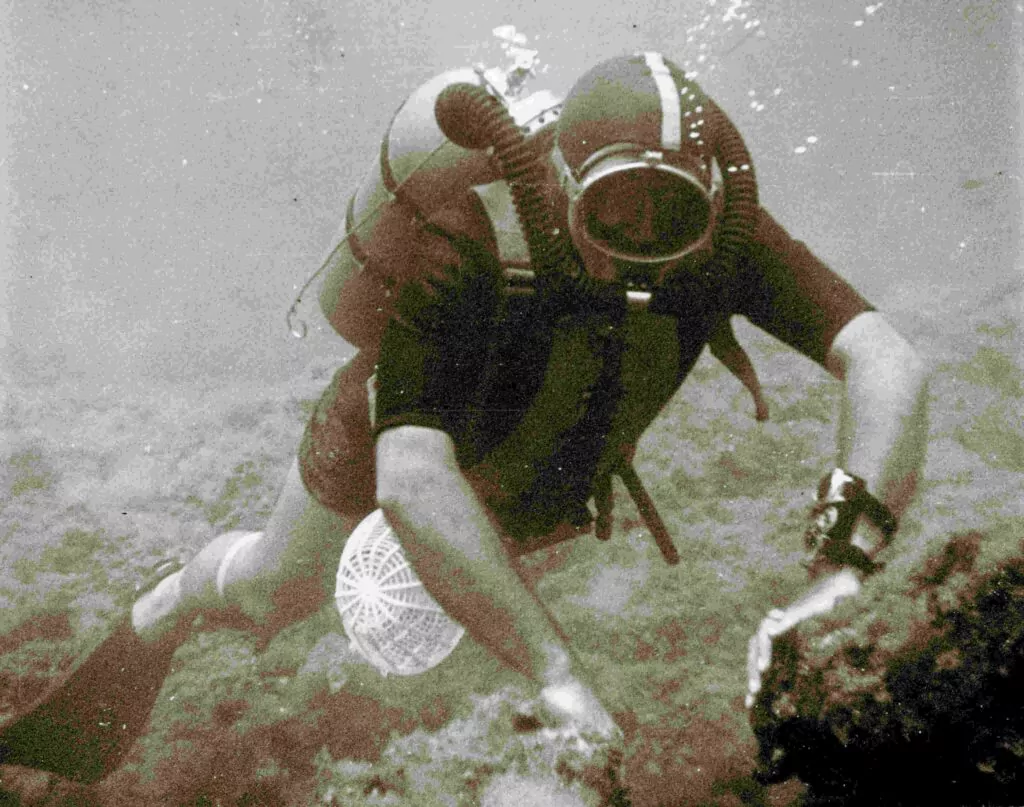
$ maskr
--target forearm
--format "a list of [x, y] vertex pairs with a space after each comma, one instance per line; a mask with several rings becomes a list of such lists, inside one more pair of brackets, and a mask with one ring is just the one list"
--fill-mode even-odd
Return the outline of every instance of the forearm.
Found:
[[570, 674], [571, 661], [548, 614], [512, 570], [505, 555], [497, 529], [456, 464], [451, 442], [444, 433], [413, 427], [385, 431], [378, 440], [378, 500], [422, 582], [447, 613], [462, 624], [470, 634], [509, 667], [543, 684], [557, 683]]
[[[928, 434], [926, 366], [915, 350], [875, 312], [854, 319], [837, 337], [832, 356], [839, 360], [839, 376], [845, 380], [845, 393], [841, 410], [838, 434], [837, 465], [864, 480], [868, 491], [887, 506], [899, 520], [913, 497], [924, 461]], [[880, 534], [862, 518], [855, 533], [855, 543], [867, 550], [880, 544]]]

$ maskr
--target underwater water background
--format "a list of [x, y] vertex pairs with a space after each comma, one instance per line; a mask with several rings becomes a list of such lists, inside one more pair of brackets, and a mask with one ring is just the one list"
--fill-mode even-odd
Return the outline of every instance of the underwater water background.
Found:
[[[1024, 8], [1020, 2], [710, 2], [413, 4], [270, 0], [258, 2], [13, 2], [4, 5], [4, 212], [0, 261], [0, 722], [82, 656], [125, 611], [142, 568], [165, 555], [187, 558], [224, 529], [263, 527], [313, 403], [350, 350], [318, 314], [314, 286], [300, 310], [310, 335], [296, 341], [284, 322], [291, 300], [331, 246], [349, 196], [376, 155], [390, 116], [411, 90], [442, 69], [506, 59], [493, 28], [513, 24], [540, 60], [529, 88], [566, 92], [576, 75], [604, 56], [656, 48], [691, 70], [734, 120], [752, 151], [766, 208], [888, 315], [933, 364], [931, 443], [920, 500], [903, 527], [895, 563], [912, 564], [951, 533], [972, 529], [1024, 536], [1024, 406], [1021, 99]], [[749, 777], [755, 751], [743, 708], [746, 641], [768, 607], [785, 603], [804, 586], [799, 537], [813, 487], [833, 456], [838, 387], [819, 368], [741, 323], [738, 329], [764, 384], [772, 420], [758, 425], [748, 394], [707, 355], [641, 444], [637, 464], [685, 558], [679, 567], [665, 566], [622, 489], [609, 545], [586, 538], [532, 560], [539, 594], [573, 636], [576, 649], [634, 742], [630, 764], [639, 804], [798, 804], [798, 785], [758, 788]], [[258, 649], [250, 635], [228, 629], [199, 634], [185, 645], [130, 762], [93, 794], [104, 804], [473, 804], [490, 797], [519, 764], [544, 769], [537, 736], [509, 731], [509, 716], [529, 691], [467, 638], [439, 668], [419, 678], [383, 680], [353, 656], [329, 608]], [[0, 788], [16, 785], [25, 804], [53, 786], [0, 770]]]
[[306, 302], [312, 338], [296, 342], [282, 323], [291, 298], [331, 245], [349, 196], [373, 158], [392, 112], [419, 83], [447, 68], [501, 61], [493, 27], [512, 23], [539, 53], [540, 73], [529, 87], [564, 93], [578, 74], [599, 59], [636, 49], [658, 49], [687, 66], [732, 116], [753, 153], [765, 204], [782, 222], [910, 332], [934, 337], [945, 319], [1020, 280], [1020, 36], [1019, 2], [778, 2], [542, 4], [482, 2], [463, 12], [450, 2], [368, 3], [285, 0], [216, 3], [191, 0], [170, 6], [149, 2], [9, 3], [5, 26], [8, 202], [3, 331], [7, 369], [16, 383], [70, 381], [79, 395], [160, 382], [213, 386], [238, 378], [272, 382], [290, 377], [313, 356], [334, 358], [345, 351], [315, 310], [315, 293]]

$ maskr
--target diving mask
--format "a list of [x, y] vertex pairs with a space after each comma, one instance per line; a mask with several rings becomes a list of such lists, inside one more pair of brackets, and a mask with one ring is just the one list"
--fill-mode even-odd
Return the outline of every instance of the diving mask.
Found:
[[679, 260], [706, 244], [713, 218], [711, 195], [704, 182], [671, 153], [626, 143], [607, 146], [596, 151], [575, 172], [567, 163], [557, 145], [552, 149], [552, 158], [568, 200], [569, 233], [580, 248], [590, 247], [609, 258], [634, 264], [663, 264]]

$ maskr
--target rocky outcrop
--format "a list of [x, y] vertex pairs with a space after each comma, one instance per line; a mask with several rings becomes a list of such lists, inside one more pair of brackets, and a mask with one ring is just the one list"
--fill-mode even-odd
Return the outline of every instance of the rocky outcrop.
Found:
[[870, 579], [860, 597], [825, 617], [805, 622], [775, 642], [772, 663], [750, 721], [759, 742], [763, 779], [776, 782], [797, 775], [808, 787], [807, 805], [948, 805], [1024, 803], [1024, 549], [1020, 522], [990, 532], [961, 534], [944, 543], [910, 571], [891, 568]]

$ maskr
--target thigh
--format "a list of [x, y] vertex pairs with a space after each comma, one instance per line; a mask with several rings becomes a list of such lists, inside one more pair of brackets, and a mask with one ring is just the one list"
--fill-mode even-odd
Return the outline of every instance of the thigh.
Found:
[[245, 599], [246, 593], [263, 600], [283, 586], [295, 587], [300, 579], [315, 587], [332, 581], [344, 544], [356, 525], [375, 508], [375, 464], [365, 381], [373, 368], [358, 356], [338, 371], [321, 397], [303, 434], [298, 453], [261, 539], [237, 554], [226, 572], [226, 585], [235, 585], [234, 594]]

